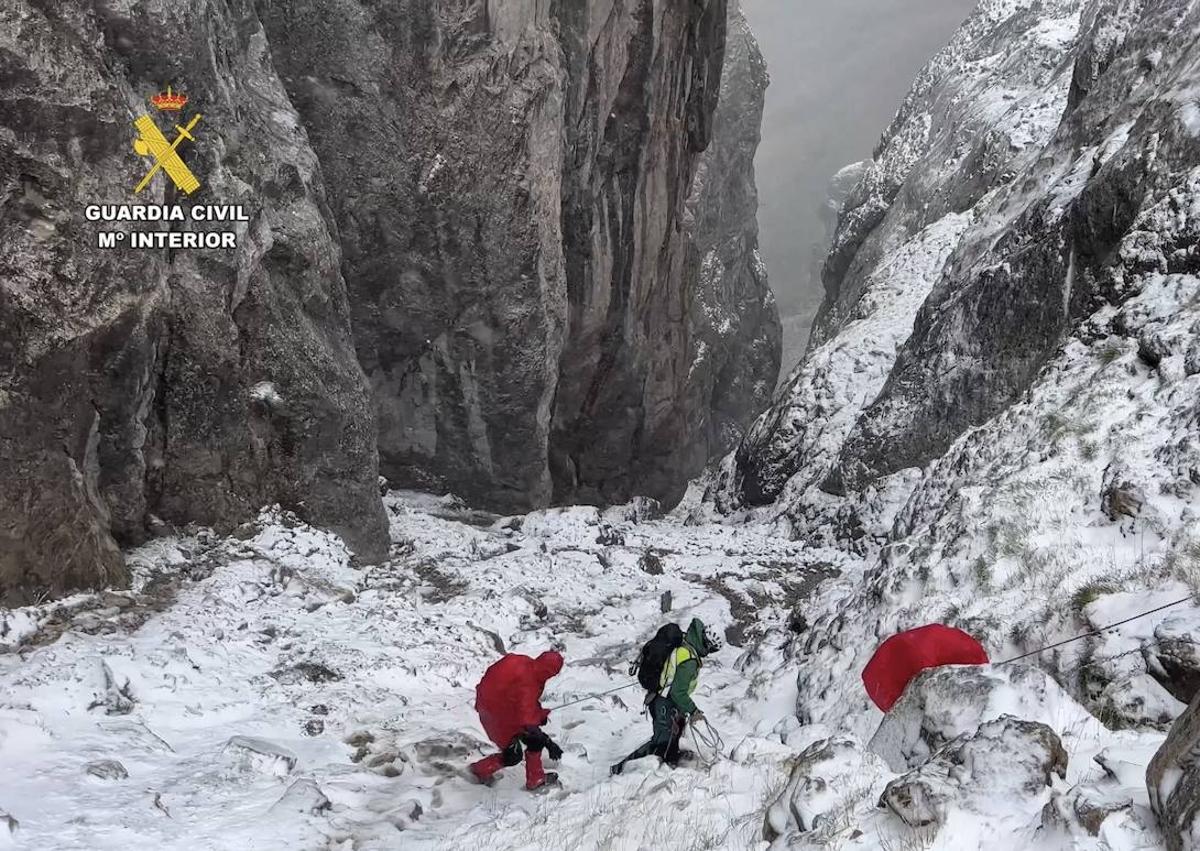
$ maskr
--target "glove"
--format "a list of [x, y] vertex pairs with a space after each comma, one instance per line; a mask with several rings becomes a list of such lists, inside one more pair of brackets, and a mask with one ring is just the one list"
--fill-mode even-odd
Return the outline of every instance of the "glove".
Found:
[[705, 716], [703, 712], [698, 709], [691, 714], [690, 719], [690, 723], [694, 726], [699, 722], [705, 720]]
[[557, 762], [561, 760], [563, 753], [562, 748], [552, 741], [547, 744], [546, 750], [550, 760]]

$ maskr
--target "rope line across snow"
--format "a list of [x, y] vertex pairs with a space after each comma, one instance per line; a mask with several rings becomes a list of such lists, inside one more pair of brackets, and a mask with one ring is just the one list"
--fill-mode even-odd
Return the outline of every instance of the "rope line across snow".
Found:
[[1039, 654], [1048, 650], [1054, 649], [1089, 637], [1100, 635], [1117, 627], [1151, 614], [1194, 600], [1194, 596], [1188, 596], [1099, 628], [1034, 650], [1018, 656], [1010, 658], [994, 664], [998, 666], [1007, 664]]
[[549, 708], [551, 712], [604, 696], [639, 684], [636, 680], [629, 683], [604, 691], [589, 695], [558, 705]]

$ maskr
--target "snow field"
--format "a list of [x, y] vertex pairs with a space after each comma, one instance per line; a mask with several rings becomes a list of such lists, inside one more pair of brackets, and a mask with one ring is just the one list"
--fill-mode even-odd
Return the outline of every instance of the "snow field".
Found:
[[[663, 621], [659, 596], [670, 590], [678, 622], [699, 616], [719, 629], [736, 626], [731, 599], [745, 620], [751, 600], [774, 601], [745, 625], [755, 635], [786, 622], [787, 583], [804, 573], [799, 545], [748, 530], [604, 520], [593, 508], [537, 513], [524, 519], [524, 532], [455, 521], [454, 504], [409, 493], [388, 497], [395, 548], [392, 563], [363, 571], [353, 568], [341, 542], [279, 513], [265, 515], [248, 539], [159, 541], [133, 554], [138, 589], [204, 559], [217, 566], [207, 578], [182, 584], [174, 602], [135, 631], [91, 635], [69, 628], [57, 642], [0, 655], [0, 675], [6, 686], [0, 706], [0, 809], [17, 819], [16, 847], [102, 849], [152, 844], [164, 848], [528, 848], [755, 847], [765, 802], [784, 781], [789, 750], [779, 731], [793, 726], [794, 686], [777, 633], [748, 653], [729, 645], [704, 669], [696, 698], [737, 759], [673, 772], [646, 759], [611, 779], [607, 767], [649, 736], [637, 687], [555, 711], [547, 729], [563, 746], [562, 789], [534, 797], [522, 790], [522, 768], [508, 769], [490, 790], [460, 776], [467, 763], [490, 751], [472, 709], [474, 684], [499, 649], [535, 654], [554, 645], [564, 651], [568, 666], [548, 687], [545, 705], [555, 705], [631, 682], [626, 669], [637, 648]], [[87, 773], [90, 762], [118, 760], [129, 777], [105, 780]], [[655, 551], [658, 565], [647, 572], [641, 555]]]

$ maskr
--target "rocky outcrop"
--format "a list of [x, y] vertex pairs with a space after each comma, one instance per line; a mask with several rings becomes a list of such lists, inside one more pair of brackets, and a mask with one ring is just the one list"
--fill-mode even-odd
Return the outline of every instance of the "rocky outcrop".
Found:
[[[866, 553], [928, 520], [971, 480], [986, 488], [982, 465], [997, 467], [1006, 459], [991, 451], [1001, 434], [1018, 441], [1016, 418], [1001, 419], [1039, 393], [1054, 406], [1052, 385], [1088, 361], [1098, 370], [1120, 355], [1123, 339], [1135, 347], [1138, 367], [1152, 370], [1172, 385], [1189, 379], [1187, 330], [1196, 324], [1189, 300], [1195, 279], [1197, 133], [1187, 93], [1194, 90], [1194, 41], [1162, 36], [1194, 22], [1200, 11], [1189, 2], [1144, 3], [1109, 0], [1037, 2], [983, 2], [943, 53], [921, 74], [867, 170], [847, 201], [825, 272], [827, 295], [807, 356], [728, 462], [712, 497], [725, 512], [774, 504], [798, 535], [841, 538]], [[1181, 470], [1196, 468], [1188, 411], [1176, 391], [1166, 387], [1150, 405], [1173, 423], [1169, 492], [1187, 490]], [[1132, 499], [1106, 497], [1106, 510], [1125, 518], [1134, 508]], [[920, 472], [931, 465], [958, 484], [937, 483]], [[1109, 454], [1100, 440], [1087, 449], [1098, 464]], [[1056, 435], [1074, 425], [1061, 419]]]
[[867, 748], [880, 756], [897, 774], [921, 766], [949, 742], [1007, 714], [1030, 719], [1055, 719], [1058, 728], [1095, 734], [1101, 730], [1100, 724], [1074, 703], [1056, 682], [1040, 669], [1015, 665], [1010, 667], [972, 666], [947, 666], [925, 670], [912, 681], [901, 698], [884, 717]]
[[782, 334], [778, 311], [758, 248], [757, 193], [753, 160], [759, 144], [765, 92], [768, 84], [766, 63], [737, 2], [730, 5], [725, 63], [710, 145], [701, 157], [687, 207], [688, 279], [696, 282], [690, 313], [693, 354], [688, 384], [701, 418], [687, 464], [692, 469], [735, 448], [750, 419], [769, 404], [780, 366]]
[[1200, 840], [1200, 696], [1197, 696], [1175, 722], [1162, 746], [1152, 759], [1146, 773], [1146, 781], [1150, 797], [1150, 802], [1170, 851], [1182, 851], [1196, 847]]
[[[1193, 605], [1176, 605], [1142, 619], [1137, 630], [1127, 636], [1119, 632], [1101, 633], [1089, 641], [1086, 651], [1087, 666], [1080, 670], [1079, 687], [1086, 705], [1111, 728], [1168, 730], [1200, 690], [1200, 655], [1197, 651], [1197, 636], [1200, 632], [1200, 609]], [[1112, 612], [1145, 605], [1145, 593], [1118, 591], [1110, 586], [1091, 590], [1098, 598], [1082, 608], [1081, 617], [1087, 629], [1098, 629], [1113, 621]], [[1187, 598], [1188, 591], [1180, 586], [1157, 598], [1167, 602], [1167, 593], [1177, 593], [1175, 600]]]
[[[444, 487], [495, 510], [521, 510], [557, 502], [618, 503], [638, 493], [674, 503], [688, 478], [708, 459], [710, 435], [728, 431], [729, 408], [755, 401], [757, 376], [772, 371], [768, 296], [761, 271], [753, 262], [753, 193], [731, 216], [698, 229], [699, 250], [740, 237], [743, 247], [723, 254], [735, 280], [717, 299], [720, 309], [747, 316], [717, 354], [697, 367], [691, 323], [694, 286], [683, 216], [698, 158], [712, 140], [725, 38], [726, 4], [720, 0], [681, 5], [652, 0], [630, 4], [396, 3], [383, 10], [357, 0], [260, 1], [277, 62], [321, 158], [340, 228], [360, 359], [371, 383], [379, 418], [381, 470], [394, 484]], [[737, 84], [731, 92], [750, 99], [734, 116], [755, 116], [753, 129], [726, 119], [731, 135], [716, 154], [742, 171], [712, 179], [744, 194], [761, 100], [761, 84]]]
[[882, 785], [882, 781], [871, 777], [885, 773], [886, 768], [878, 757], [862, 750], [856, 741], [845, 736], [816, 741], [795, 757], [787, 784], [767, 809], [763, 829], [763, 839], [772, 843], [796, 833], [811, 833], [835, 822], [855, 801], [846, 799], [856, 793], [863, 797], [871, 791], [871, 784], [864, 790], [854, 788], [870, 777], [875, 785]]
[[908, 826], [914, 828], [944, 826], [953, 810], [965, 810], [980, 819], [1046, 796], [1054, 778], [1065, 778], [1069, 756], [1055, 732], [1043, 723], [1023, 720], [1007, 715], [982, 725], [972, 734], [965, 734], [951, 742], [921, 766], [888, 783], [880, 799], [880, 806], [888, 809]]
[[826, 297], [813, 328], [806, 357], [783, 386], [772, 408], [756, 423], [738, 451], [736, 466], [720, 497], [726, 507], [767, 504], [777, 499], [794, 476], [797, 493], [824, 481], [837, 464], [842, 445], [856, 433], [856, 422], [885, 386], [899, 350], [913, 330], [913, 321], [973, 219], [972, 209], [1035, 160], [1052, 133], [1067, 100], [1069, 77], [1061, 68], [1061, 54], [1071, 46], [1078, 24], [1078, 0], [1015, 3], [982, 2], [944, 51], [922, 72], [868, 165], [846, 199], [824, 272]]
[[[118, 545], [138, 542], [155, 520], [229, 527], [267, 503], [279, 502], [338, 532], [367, 559], [385, 554], [387, 530], [378, 494], [373, 419], [353, 347], [338, 248], [316, 158], [270, 62], [264, 33], [248, 1], [202, 11], [186, 0], [162, 3], [149, 16], [134, 2], [37, 4], [19, 1], [0, 18], [0, 231], [0, 568], [0, 600], [10, 602], [87, 585], [121, 582], [125, 573]], [[250, 216], [235, 251], [100, 250], [83, 208], [97, 201], [127, 202], [144, 168], [132, 149], [132, 119], [167, 80], [183, 83], [204, 117], [200, 141], [184, 154], [204, 183], [188, 203], [242, 203]], [[181, 202], [156, 181], [140, 200]]]

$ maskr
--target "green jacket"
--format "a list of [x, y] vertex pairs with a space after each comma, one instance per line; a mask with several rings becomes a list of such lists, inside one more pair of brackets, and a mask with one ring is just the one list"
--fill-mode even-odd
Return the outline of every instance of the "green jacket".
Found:
[[683, 645], [675, 650], [664, 666], [661, 681], [665, 694], [683, 713], [690, 715], [699, 709], [691, 697], [697, 685], [699, 670], [702, 664], [702, 659], [707, 653], [707, 647], [703, 638], [704, 624], [698, 619], [693, 619], [685, 635]]

